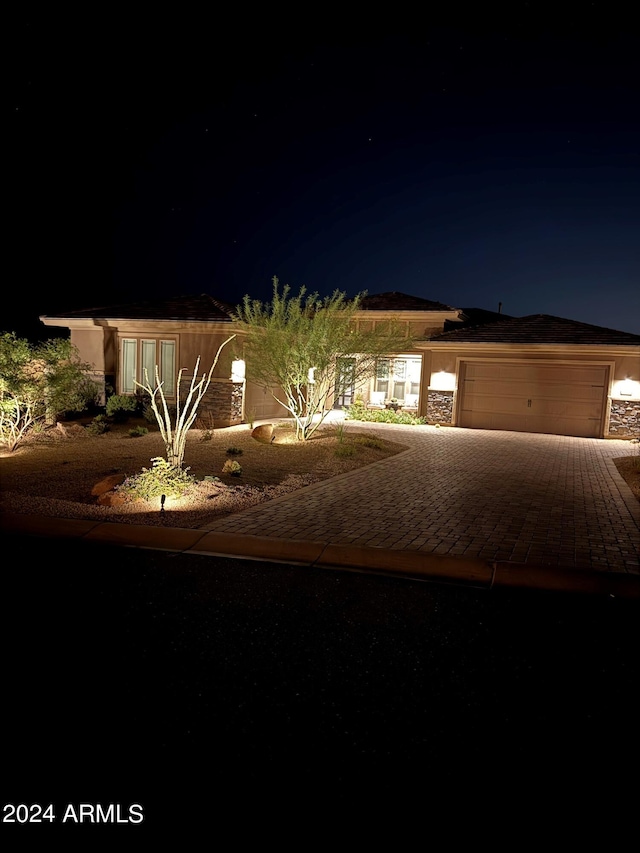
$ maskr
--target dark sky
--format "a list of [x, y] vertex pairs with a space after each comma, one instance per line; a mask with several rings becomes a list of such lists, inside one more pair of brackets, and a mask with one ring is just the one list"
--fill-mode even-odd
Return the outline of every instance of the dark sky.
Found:
[[157, 296], [206, 292], [235, 303], [246, 293], [268, 299], [274, 274], [297, 290], [302, 284], [321, 293], [398, 290], [461, 307], [482, 307], [516, 315], [548, 313], [640, 334], [640, 37], [630, 20], [632, 5], [612, 2], [554, 3], [453, 4], [450, 15], [399, 5], [378, 20], [370, 12], [354, 24], [338, 6], [303, 8], [298, 20], [273, 10], [208, 13], [173, 11], [165, 17], [105, 9], [61, 18], [57, 12], [19, 13], [12, 26], [7, 210], [10, 307], [5, 303], [2, 327], [21, 329], [40, 313]]

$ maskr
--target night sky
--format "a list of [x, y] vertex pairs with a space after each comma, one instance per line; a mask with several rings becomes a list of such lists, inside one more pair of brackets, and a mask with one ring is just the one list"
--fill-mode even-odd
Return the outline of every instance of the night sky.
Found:
[[629, 20], [632, 5], [612, 2], [540, 3], [453, 5], [450, 15], [397, 6], [388, 18], [343, 19], [342, 7], [320, 6], [302, 9], [298, 20], [277, 11], [207, 13], [178, 11], [164, 17], [105, 8], [104, 14], [19, 13], [8, 32], [11, 56], [6, 208], [9, 218], [2, 328], [31, 334], [39, 314], [168, 295], [205, 293], [236, 303], [246, 294], [268, 299], [273, 278], [325, 294], [337, 288], [350, 294], [398, 290], [455, 306], [485, 308], [515, 315], [546, 313], [640, 334], [640, 36]]

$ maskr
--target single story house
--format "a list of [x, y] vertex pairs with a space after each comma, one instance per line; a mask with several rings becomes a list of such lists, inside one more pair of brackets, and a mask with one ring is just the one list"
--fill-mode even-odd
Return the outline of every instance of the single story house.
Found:
[[[406, 325], [409, 344], [405, 352], [392, 353], [379, 361], [376, 373], [363, 387], [342, 389], [333, 402], [337, 408], [349, 405], [358, 395], [370, 406], [392, 405], [413, 410], [430, 422], [470, 428], [499, 429], [592, 437], [640, 437], [640, 336], [547, 315], [513, 317], [480, 309], [463, 309], [397, 292], [367, 295], [355, 320], [363, 330], [392, 318]], [[169, 395], [175, 394], [175, 375], [180, 365], [191, 371], [199, 356], [201, 371], [210, 365], [220, 344], [235, 333], [237, 338], [225, 348], [217, 366], [207, 402], [218, 425], [230, 425], [246, 420], [286, 416], [286, 412], [266, 390], [256, 385], [246, 376], [242, 356], [242, 336], [234, 325], [232, 304], [206, 295], [162, 299], [41, 316], [45, 325], [68, 328], [82, 359], [94, 365], [94, 378], [117, 393], [133, 394], [147, 367], [151, 376], [157, 363]]]

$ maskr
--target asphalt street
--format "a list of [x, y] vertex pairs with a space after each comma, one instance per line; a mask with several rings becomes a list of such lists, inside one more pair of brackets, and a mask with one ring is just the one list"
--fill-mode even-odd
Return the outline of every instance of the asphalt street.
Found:
[[[3, 803], [56, 803], [59, 809], [71, 802], [139, 803], [144, 809], [144, 824], [119, 829], [128, 833], [176, 829], [187, 833], [201, 825], [281, 840], [303, 813], [319, 831], [333, 827], [341, 813], [350, 815], [353, 830], [363, 817], [425, 821], [441, 831], [445, 804], [465, 813], [482, 803], [485, 816], [499, 809], [560, 809], [565, 815], [573, 802], [583, 811], [619, 808], [632, 793], [628, 771], [640, 758], [637, 700], [639, 601], [536, 590], [480, 589], [347, 572], [8, 535], [5, 539], [3, 573], [4, 720]], [[21, 832], [48, 833], [50, 826], [19, 828]], [[245, 816], [238, 824], [238, 803]]]

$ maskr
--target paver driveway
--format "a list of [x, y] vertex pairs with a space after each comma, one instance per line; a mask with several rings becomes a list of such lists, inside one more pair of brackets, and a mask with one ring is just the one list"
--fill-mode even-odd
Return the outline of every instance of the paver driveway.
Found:
[[346, 430], [379, 434], [408, 446], [402, 454], [205, 525], [207, 530], [337, 544], [349, 544], [571, 568], [640, 573], [640, 505], [614, 466], [613, 457], [632, 455], [636, 447], [628, 442], [496, 431], [347, 423]]

